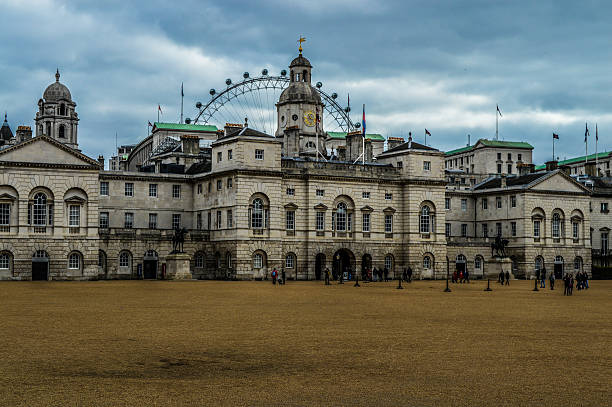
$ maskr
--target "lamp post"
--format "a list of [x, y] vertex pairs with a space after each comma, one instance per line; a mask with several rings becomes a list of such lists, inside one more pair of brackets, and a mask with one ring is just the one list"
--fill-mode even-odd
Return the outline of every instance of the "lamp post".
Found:
[[490, 287], [490, 278], [488, 278], [487, 287], [483, 290], [486, 291], [492, 291], [492, 289]]
[[448, 256], [446, 256], [447, 266], [446, 284], [446, 287], [444, 291], [445, 292], [451, 292], [451, 290], [449, 287], [449, 260]]

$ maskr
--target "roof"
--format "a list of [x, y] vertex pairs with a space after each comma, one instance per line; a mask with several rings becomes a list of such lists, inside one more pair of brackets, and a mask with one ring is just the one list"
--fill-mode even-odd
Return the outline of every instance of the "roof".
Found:
[[[344, 132], [327, 132], [327, 134], [330, 138], [335, 139], [345, 139], [348, 133]], [[366, 139], [368, 139], [374, 141], [384, 141], [385, 139], [381, 134], [373, 133], [366, 133]]]
[[292, 60], [290, 64], [290, 68], [292, 67], [299, 66], [312, 67], [311, 63], [309, 61], [306, 57], [302, 56], [301, 51], [299, 55], [299, 56]]
[[12, 137], [13, 139], [13, 134], [8, 123], [7, 119], [7, 115], [5, 112], [5, 116], [4, 121], [1, 127], [0, 128], [0, 142], [5, 141], [9, 141]]
[[530, 144], [526, 142], [504, 141], [483, 139], [479, 139], [475, 144], [452, 150], [448, 151], [445, 153], [447, 156], [461, 153], [469, 151], [474, 149], [479, 143], [486, 147], [512, 148], [527, 149], [533, 149], [534, 147]]
[[389, 149], [382, 153], [383, 154], [402, 151], [409, 150], [419, 150], [440, 151], [432, 147], [421, 144], [411, 140], [410, 140], [397, 146], [393, 148]]
[[59, 82], [60, 75], [58, 69], [55, 75], [56, 81], [48, 86], [45, 90], [43, 94], [44, 100], [48, 102], [51, 101], [56, 101], [62, 99], [66, 99], [71, 101], [71, 95], [69, 89], [63, 84]]
[[262, 132], [253, 129], [248, 127], [238, 128], [234, 130], [229, 132], [228, 134], [218, 138], [215, 142], [238, 136], [259, 137], [264, 138], [268, 138], [276, 140], [276, 138], [272, 136]]
[[[540, 178], [548, 175], [548, 173], [533, 173], [525, 175], [516, 177], [506, 177], [506, 184], [508, 187], [515, 186], [521, 186], [530, 184]], [[501, 188], [501, 177], [495, 177], [494, 178], [490, 178], [475, 186], [474, 189], [476, 190], [497, 188]]]
[[186, 124], [178, 123], [171, 123], [155, 122], [153, 126], [153, 130], [157, 129], [160, 130], [165, 130], [188, 131], [211, 132], [217, 132], [217, 127], [213, 125]]
[[[559, 166], [564, 165], [568, 165], [583, 162], [585, 161], [585, 155], [560, 161], [558, 163]], [[612, 151], [608, 152], [604, 152], [596, 153], [586, 156], [586, 161], [594, 161], [597, 155], [598, 159], [611, 157]], [[535, 167], [535, 170], [545, 169], [547, 165], [543, 164]]]

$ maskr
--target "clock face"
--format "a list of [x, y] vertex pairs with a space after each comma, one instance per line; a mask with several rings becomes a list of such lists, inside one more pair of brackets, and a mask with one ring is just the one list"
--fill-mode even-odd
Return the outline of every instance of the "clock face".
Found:
[[297, 114], [293, 114], [292, 117], [293, 121], [297, 121], [298, 120], [298, 116]]
[[303, 118], [305, 125], [309, 127], [313, 127], [315, 125], [316, 119], [315, 113], [311, 111], [306, 111]]

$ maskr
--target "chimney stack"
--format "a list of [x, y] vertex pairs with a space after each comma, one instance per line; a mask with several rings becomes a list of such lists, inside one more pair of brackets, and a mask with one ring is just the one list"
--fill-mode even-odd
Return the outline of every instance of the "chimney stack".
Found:
[[553, 171], [557, 169], [558, 167], [558, 162], [555, 160], [551, 160], [553, 161], [547, 161], [546, 164], [546, 171]]
[[105, 160], [103, 155], [99, 155], [98, 160], [99, 163], [102, 171], [103, 170], [105, 169]]

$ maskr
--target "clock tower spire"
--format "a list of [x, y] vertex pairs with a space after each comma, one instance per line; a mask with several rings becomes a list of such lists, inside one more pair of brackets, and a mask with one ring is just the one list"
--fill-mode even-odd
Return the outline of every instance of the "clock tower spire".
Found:
[[277, 105], [277, 112], [278, 128], [275, 136], [283, 139], [283, 155], [288, 157], [307, 156], [317, 157], [326, 156], [325, 143], [325, 133], [322, 126], [324, 106], [319, 93], [317, 89], [311, 85], [311, 78], [312, 66], [309, 60], [302, 55], [303, 50], [301, 45], [305, 40], [304, 36], [299, 38], [299, 55], [292, 61], [289, 67], [290, 81], [289, 85], [281, 94]]

